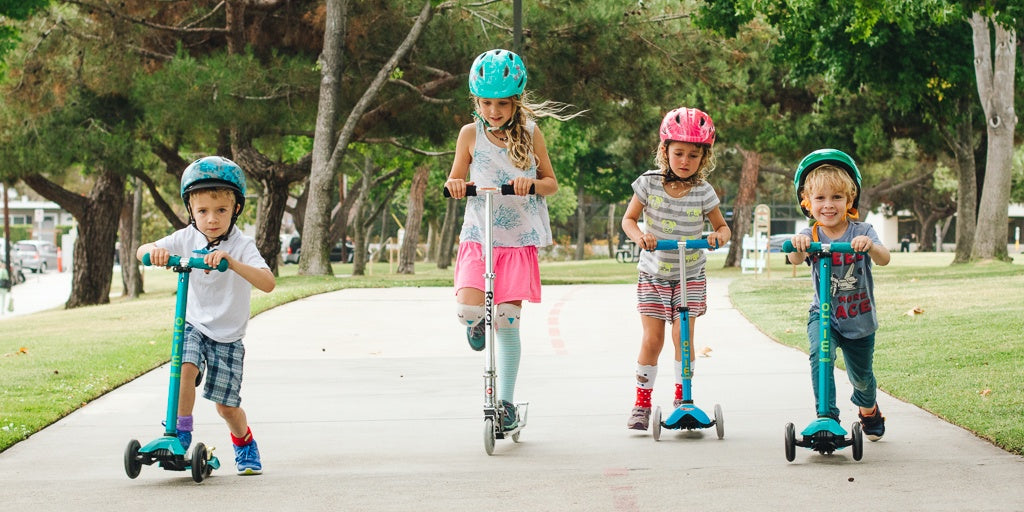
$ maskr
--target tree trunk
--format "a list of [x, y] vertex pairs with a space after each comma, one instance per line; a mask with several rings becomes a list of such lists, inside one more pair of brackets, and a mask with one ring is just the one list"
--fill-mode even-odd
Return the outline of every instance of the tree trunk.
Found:
[[437, 262], [438, 269], [447, 269], [452, 263], [456, 234], [457, 224], [459, 214], [458, 201], [449, 197], [446, 202], [446, 210], [441, 230]]
[[617, 234], [617, 229], [615, 213], [616, 209], [616, 204], [611, 202], [608, 206], [607, 241], [608, 239], [608, 257], [612, 260], [615, 256], [615, 250]]
[[969, 263], [973, 244], [977, 215], [977, 171], [974, 153], [975, 143], [971, 119], [973, 110], [969, 105], [959, 121], [955, 125], [955, 137], [947, 137], [947, 143], [953, 151], [956, 163], [958, 179], [957, 200], [955, 255], [953, 263]]
[[[975, 57], [975, 68], [979, 95], [985, 115], [988, 141], [985, 172], [971, 256], [972, 260], [994, 259], [1009, 260], [1007, 248], [1008, 236], [1008, 216], [1009, 194], [1012, 175], [1013, 137], [1017, 121], [1014, 109], [1014, 79], [1016, 52], [1016, 37], [1014, 31], [1002, 26], [991, 18], [982, 17], [980, 13], [974, 12], [969, 20], [973, 33]], [[990, 26], [996, 32], [994, 53], [991, 48]]]
[[759, 152], [746, 150], [738, 148], [744, 159], [742, 167], [737, 197], [733, 205], [732, 235], [730, 249], [723, 267], [738, 267], [742, 254], [742, 244], [743, 236], [747, 234], [750, 228], [752, 220], [753, 206], [757, 196], [757, 187], [761, 156]]
[[432, 2], [427, 0], [406, 37], [389, 59], [381, 68], [350, 112], [339, 133], [335, 134], [334, 127], [337, 116], [336, 105], [340, 84], [343, 35], [347, 5], [346, 0], [327, 0], [327, 22], [322, 59], [321, 95], [314, 139], [314, 162], [310, 177], [308, 207], [304, 221], [303, 246], [307, 247], [307, 241], [317, 248], [313, 256], [303, 256], [300, 260], [299, 273], [305, 275], [330, 275], [332, 271], [327, 258], [326, 236], [330, 209], [328, 204], [334, 175], [344, 158], [349, 144], [353, 139], [357, 124], [401, 60], [406, 56], [433, 16]]
[[135, 255], [140, 244], [141, 232], [142, 188], [142, 181], [136, 177], [133, 188], [132, 201], [124, 204], [120, 221], [119, 235], [120, 241], [119, 256], [123, 289], [122, 296], [137, 298], [143, 293], [141, 274], [139, 270], [139, 263]]
[[64, 307], [69, 308], [109, 303], [109, 299], [113, 270], [113, 257], [121, 208], [124, 200], [125, 176], [109, 171], [99, 170], [94, 176], [93, 186], [86, 197], [73, 193], [38, 175], [23, 176], [23, 181], [41, 195], [55, 202], [75, 217], [79, 230], [73, 253], [73, 271], [71, 295]]
[[583, 188], [580, 186], [577, 190], [577, 220], [576, 247], [574, 259], [577, 261], [582, 261], [585, 255], [586, 233], [586, 226], [587, 222]]
[[399, 255], [398, 274], [415, 274], [414, 269], [420, 229], [424, 208], [424, 198], [430, 166], [421, 165], [415, 171], [409, 192], [405, 230]]

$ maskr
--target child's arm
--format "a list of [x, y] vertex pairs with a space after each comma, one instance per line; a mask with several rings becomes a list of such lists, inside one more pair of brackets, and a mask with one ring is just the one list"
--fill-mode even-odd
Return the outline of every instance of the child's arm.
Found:
[[156, 266], [166, 266], [170, 256], [170, 252], [166, 249], [157, 247], [154, 243], [148, 243], [140, 246], [137, 250], [136, 256], [139, 261], [142, 261], [144, 255], [148, 253], [150, 256], [151, 265]]
[[558, 190], [558, 186], [543, 135], [539, 128], [535, 126], [533, 137], [533, 151], [538, 161], [537, 168], [537, 179], [533, 180], [526, 178], [516, 178], [512, 183], [515, 188], [517, 195], [526, 195], [529, 191], [530, 185], [534, 185], [536, 194], [540, 196], [547, 196], [555, 194]]
[[644, 205], [636, 195], [635, 193], [630, 201], [622, 220], [621, 224], [622, 228], [626, 235], [642, 249], [654, 249], [657, 243], [657, 239], [654, 235], [647, 233], [643, 233], [638, 226], [638, 222], [643, 213]]
[[872, 261], [875, 265], [884, 266], [890, 262], [891, 255], [889, 250], [883, 245], [873, 243], [870, 237], [863, 235], [854, 237], [851, 241], [851, 248], [856, 251], [861, 252], [865, 252], [870, 256]]
[[206, 264], [211, 267], [216, 268], [222, 259], [226, 259], [229, 264], [228, 268], [236, 273], [258, 289], [268, 293], [274, 289], [276, 282], [274, 275], [268, 268], [258, 268], [242, 262], [232, 257], [225, 251], [214, 250], [203, 257]]
[[475, 182], [465, 180], [469, 172], [469, 166], [472, 161], [471, 148], [475, 147], [475, 128], [473, 124], [467, 124], [462, 127], [458, 136], [455, 154], [451, 170], [445, 185], [449, 192], [452, 198], [459, 199], [465, 197], [466, 191], [466, 185], [473, 185]]
[[807, 257], [807, 251], [810, 247], [811, 239], [809, 236], [802, 234], [795, 234], [790, 240], [795, 251], [787, 254], [788, 261], [792, 264], [798, 264], [804, 262]]
[[707, 240], [709, 245], [715, 248], [720, 247], [731, 240], [731, 230], [725, 220], [718, 206], [715, 206], [708, 214], [707, 216], [713, 228], [713, 232], [708, 235]]

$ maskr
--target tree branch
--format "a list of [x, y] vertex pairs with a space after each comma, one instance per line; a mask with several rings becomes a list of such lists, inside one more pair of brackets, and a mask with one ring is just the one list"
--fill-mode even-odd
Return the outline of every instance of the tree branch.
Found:
[[396, 138], [392, 137], [393, 138], [371, 138], [361, 139], [360, 142], [375, 144], [383, 143], [390, 144], [417, 154], [433, 157], [437, 157], [454, 154], [455, 150], [449, 151], [442, 151], [438, 152], [425, 150], [406, 145], [402, 143]]

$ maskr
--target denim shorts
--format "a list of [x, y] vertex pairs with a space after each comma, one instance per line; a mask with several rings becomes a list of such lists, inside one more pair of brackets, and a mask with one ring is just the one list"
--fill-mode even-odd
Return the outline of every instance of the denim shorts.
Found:
[[240, 393], [242, 381], [245, 349], [241, 339], [231, 343], [222, 343], [212, 340], [190, 324], [186, 323], [183, 336], [184, 340], [182, 358], [182, 363], [193, 363], [205, 374], [203, 397], [216, 403], [231, 407], [239, 407], [241, 402]]

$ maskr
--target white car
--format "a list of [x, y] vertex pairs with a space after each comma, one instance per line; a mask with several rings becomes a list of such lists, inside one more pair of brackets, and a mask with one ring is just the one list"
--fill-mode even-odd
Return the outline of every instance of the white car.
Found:
[[30, 269], [33, 273], [40, 273], [45, 271], [50, 268], [57, 268], [57, 248], [53, 243], [37, 240], [23, 240], [14, 244], [12, 251], [12, 261], [19, 261], [23, 269]]

